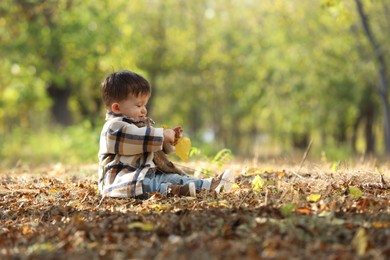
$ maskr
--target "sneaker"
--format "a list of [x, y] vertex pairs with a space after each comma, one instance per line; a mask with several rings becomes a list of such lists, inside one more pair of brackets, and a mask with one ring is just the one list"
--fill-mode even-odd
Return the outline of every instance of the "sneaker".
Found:
[[234, 183], [234, 177], [233, 172], [229, 169], [227, 170], [226, 170], [220, 175], [212, 179], [210, 190], [214, 190], [218, 193], [222, 192], [222, 191], [226, 192], [230, 191], [230, 190]]
[[169, 185], [169, 194], [179, 196], [185, 196], [196, 197], [196, 191], [195, 184], [192, 182], [191, 182], [184, 185]]

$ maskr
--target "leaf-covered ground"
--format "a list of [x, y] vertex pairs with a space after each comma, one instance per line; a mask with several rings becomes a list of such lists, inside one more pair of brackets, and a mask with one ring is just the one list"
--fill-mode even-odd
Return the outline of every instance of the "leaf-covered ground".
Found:
[[368, 165], [334, 165], [307, 163], [302, 168], [295, 166], [265, 166], [259, 163], [231, 165], [237, 176], [237, 184], [232, 192], [220, 194], [203, 192], [195, 198], [181, 197], [162, 198], [158, 193], [147, 200], [102, 198], [97, 192], [96, 166], [65, 167], [60, 165], [39, 169], [18, 168], [1, 171], [0, 179], [0, 258], [25, 259], [62, 259], [66, 258], [89, 259], [99, 258], [120, 259], [256, 259], [260, 258], [305, 259], [321, 258], [334, 259], [390, 259], [390, 189], [387, 185], [390, 181], [390, 169], [384, 166], [379, 168]]

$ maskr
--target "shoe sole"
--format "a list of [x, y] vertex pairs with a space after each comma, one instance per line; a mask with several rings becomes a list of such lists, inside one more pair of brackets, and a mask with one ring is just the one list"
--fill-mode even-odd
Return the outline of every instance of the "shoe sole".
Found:
[[190, 195], [188, 196], [192, 197], [196, 197], [196, 192], [195, 183], [191, 182], [189, 184], [189, 193]]
[[221, 180], [217, 187], [215, 189], [216, 192], [219, 193], [223, 190], [225, 192], [231, 191], [230, 190], [234, 183], [234, 177], [233, 172], [229, 169], [227, 170], [225, 170], [221, 178]]

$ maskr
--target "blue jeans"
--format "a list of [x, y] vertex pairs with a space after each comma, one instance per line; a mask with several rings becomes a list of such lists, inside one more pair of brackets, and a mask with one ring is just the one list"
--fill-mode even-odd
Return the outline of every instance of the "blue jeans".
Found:
[[147, 199], [147, 194], [153, 192], [159, 192], [165, 195], [167, 194], [168, 189], [170, 185], [184, 185], [191, 182], [195, 183], [196, 190], [200, 190], [204, 188], [209, 190], [211, 183], [211, 178], [205, 179], [201, 179], [184, 176], [178, 174], [168, 173], [163, 173], [157, 169], [156, 173], [150, 173], [146, 174], [145, 178], [142, 182], [143, 194]]

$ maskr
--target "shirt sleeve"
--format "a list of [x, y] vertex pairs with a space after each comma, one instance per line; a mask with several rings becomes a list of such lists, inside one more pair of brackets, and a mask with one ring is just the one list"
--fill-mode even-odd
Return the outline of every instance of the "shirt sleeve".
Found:
[[175, 146], [172, 145], [168, 143], [164, 143], [166, 144], [163, 144], [163, 151], [167, 154], [175, 153], [176, 151]]
[[120, 121], [116, 121], [111, 124], [106, 133], [106, 137], [107, 149], [109, 153], [124, 155], [132, 155], [139, 154], [147, 152], [154, 152], [162, 150], [163, 142], [163, 128], [143, 127], [138, 127], [135, 125]]

